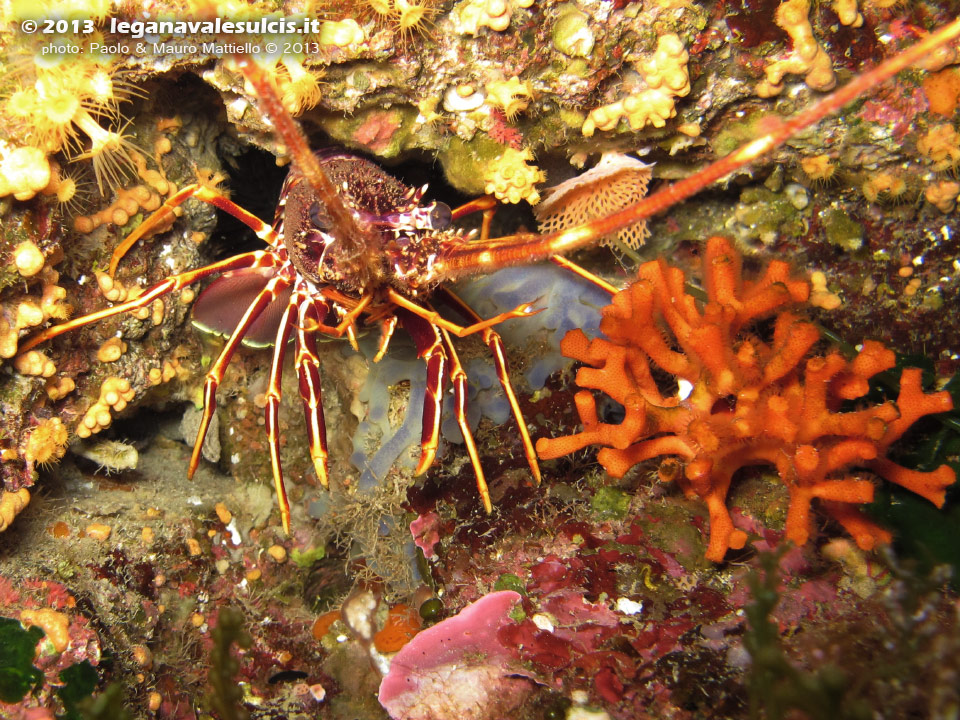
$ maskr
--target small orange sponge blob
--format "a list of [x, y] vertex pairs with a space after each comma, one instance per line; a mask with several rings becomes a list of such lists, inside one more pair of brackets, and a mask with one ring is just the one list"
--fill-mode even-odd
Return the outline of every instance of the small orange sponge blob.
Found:
[[340, 610], [332, 610], [320, 615], [315, 621], [311, 630], [313, 637], [320, 642], [330, 629], [334, 622], [340, 619]]
[[398, 651], [420, 631], [422, 625], [420, 616], [417, 610], [404, 604], [399, 604], [390, 608], [386, 623], [382, 629], [374, 635], [374, 646], [380, 652], [385, 653]]

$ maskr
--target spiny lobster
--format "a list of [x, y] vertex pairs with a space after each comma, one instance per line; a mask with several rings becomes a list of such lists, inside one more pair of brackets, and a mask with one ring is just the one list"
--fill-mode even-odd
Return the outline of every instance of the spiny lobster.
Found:
[[[617, 289], [562, 256], [672, 206], [755, 159], [960, 35], [958, 19], [785, 121], [772, 125], [759, 137], [703, 169], [618, 212], [574, 228], [543, 235], [524, 233], [492, 239], [487, 234], [493, 199], [481, 198], [452, 211], [441, 203], [423, 203], [423, 191], [411, 190], [369, 161], [342, 153], [313, 153], [298, 125], [289, 115], [265, 70], [247, 56], [234, 58], [294, 162], [272, 227], [205, 185], [191, 185], [177, 192], [115, 249], [108, 270], [112, 277], [123, 256], [139, 239], [171, 220], [176, 207], [193, 197], [226, 211], [254, 230], [268, 246], [164, 279], [136, 298], [45, 329], [21, 344], [21, 352], [69, 331], [117, 314], [149, 306], [154, 300], [214, 275], [221, 275], [205, 292], [207, 299], [229, 293], [250, 298], [235, 316], [235, 328], [205, 377], [203, 415], [188, 470], [190, 478], [198, 467], [203, 441], [216, 407], [216, 392], [234, 352], [246, 335], [271, 340], [274, 348], [266, 400], [266, 421], [272, 468], [284, 529], [290, 533], [290, 513], [281, 470], [279, 420], [281, 367], [290, 338], [295, 340], [295, 361], [310, 440], [310, 453], [320, 482], [327, 486], [327, 453], [316, 334], [348, 338], [355, 348], [358, 321], [380, 324], [381, 338], [376, 360], [383, 356], [398, 323], [410, 333], [428, 372], [418, 475], [430, 467], [438, 447], [441, 404], [446, 381], [452, 381], [457, 419], [463, 434], [485, 509], [493, 507], [466, 417], [467, 379], [450, 337], [481, 333], [494, 358], [497, 373], [518, 424], [530, 468], [537, 483], [541, 478], [536, 454], [509, 379], [503, 344], [493, 327], [504, 320], [533, 314], [529, 302], [484, 321], [446, 286], [451, 280], [513, 266], [550, 260], [613, 294]], [[451, 223], [469, 213], [484, 212], [484, 221], [479, 240], [457, 229]], [[460, 315], [468, 324], [459, 324], [440, 316], [428, 298], [435, 297]], [[207, 313], [202, 294], [196, 313]]]

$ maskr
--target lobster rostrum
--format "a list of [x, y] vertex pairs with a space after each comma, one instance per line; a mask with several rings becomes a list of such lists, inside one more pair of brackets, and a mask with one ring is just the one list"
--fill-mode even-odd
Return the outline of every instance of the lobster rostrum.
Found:
[[[172, 196], [115, 249], [108, 272], [112, 277], [124, 255], [137, 241], [172, 220], [175, 208], [191, 197], [212, 204], [244, 222], [267, 244], [265, 249], [245, 253], [161, 280], [136, 298], [45, 329], [21, 344], [21, 352], [69, 331], [121, 313], [149, 306], [154, 300], [211, 276], [219, 276], [200, 296], [194, 310], [196, 323], [217, 329], [232, 328], [224, 347], [205, 375], [203, 415], [187, 473], [191, 478], [199, 465], [203, 441], [216, 408], [216, 393], [233, 354], [242, 341], [274, 345], [265, 408], [272, 469], [284, 530], [290, 531], [290, 514], [280, 461], [280, 383], [284, 357], [291, 340], [310, 441], [309, 451], [320, 483], [328, 486], [328, 455], [322, 403], [317, 334], [347, 338], [355, 348], [359, 325], [380, 325], [381, 337], [375, 361], [382, 357], [398, 324], [409, 333], [428, 370], [418, 475], [430, 468], [439, 444], [441, 404], [447, 381], [452, 384], [455, 408], [486, 511], [493, 509], [480, 461], [466, 418], [467, 378], [450, 337], [480, 333], [494, 358], [497, 374], [510, 404], [535, 482], [541, 477], [536, 454], [510, 381], [503, 343], [493, 327], [502, 321], [535, 313], [531, 302], [484, 320], [446, 286], [450, 281], [515, 265], [552, 261], [613, 294], [617, 289], [562, 256], [676, 204], [755, 159], [960, 35], [958, 19], [789, 119], [771, 126], [758, 138], [694, 174], [664, 188], [628, 208], [577, 227], [545, 235], [525, 233], [490, 239], [487, 233], [495, 202], [484, 197], [453, 210], [439, 202], [424, 203], [425, 189], [410, 189], [370, 161], [342, 152], [312, 152], [300, 128], [285, 109], [269, 76], [253, 59], [238, 55], [236, 63], [256, 92], [261, 107], [293, 160], [272, 227], [205, 185], [189, 185]], [[453, 222], [474, 211], [485, 214], [479, 238], [458, 229]], [[461, 324], [440, 316], [431, 301], [441, 302], [462, 317]]]

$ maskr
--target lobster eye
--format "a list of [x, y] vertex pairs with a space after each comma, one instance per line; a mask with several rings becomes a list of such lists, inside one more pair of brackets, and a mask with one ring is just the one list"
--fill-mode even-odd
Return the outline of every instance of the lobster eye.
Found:
[[309, 213], [310, 221], [314, 227], [322, 231], [329, 231], [332, 227], [332, 223], [324, 208], [319, 202], [315, 201], [310, 207]]
[[434, 229], [443, 229], [449, 226], [452, 220], [452, 215], [450, 207], [446, 204], [441, 202], [436, 202], [430, 213], [430, 218], [431, 224]]

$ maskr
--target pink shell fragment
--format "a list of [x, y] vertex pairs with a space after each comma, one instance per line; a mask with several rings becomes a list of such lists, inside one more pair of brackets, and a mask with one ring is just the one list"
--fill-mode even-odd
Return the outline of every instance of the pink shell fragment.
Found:
[[380, 685], [379, 700], [393, 720], [422, 720], [451, 717], [460, 720], [488, 720], [499, 717], [522, 702], [531, 689], [531, 681], [515, 676], [524, 672], [513, 649], [501, 644], [497, 632], [509, 620], [508, 613], [521, 597], [514, 591], [501, 591], [486, 595], [465, 608], [459, 613], [418, 634], [392, 659], [390, 669]]

